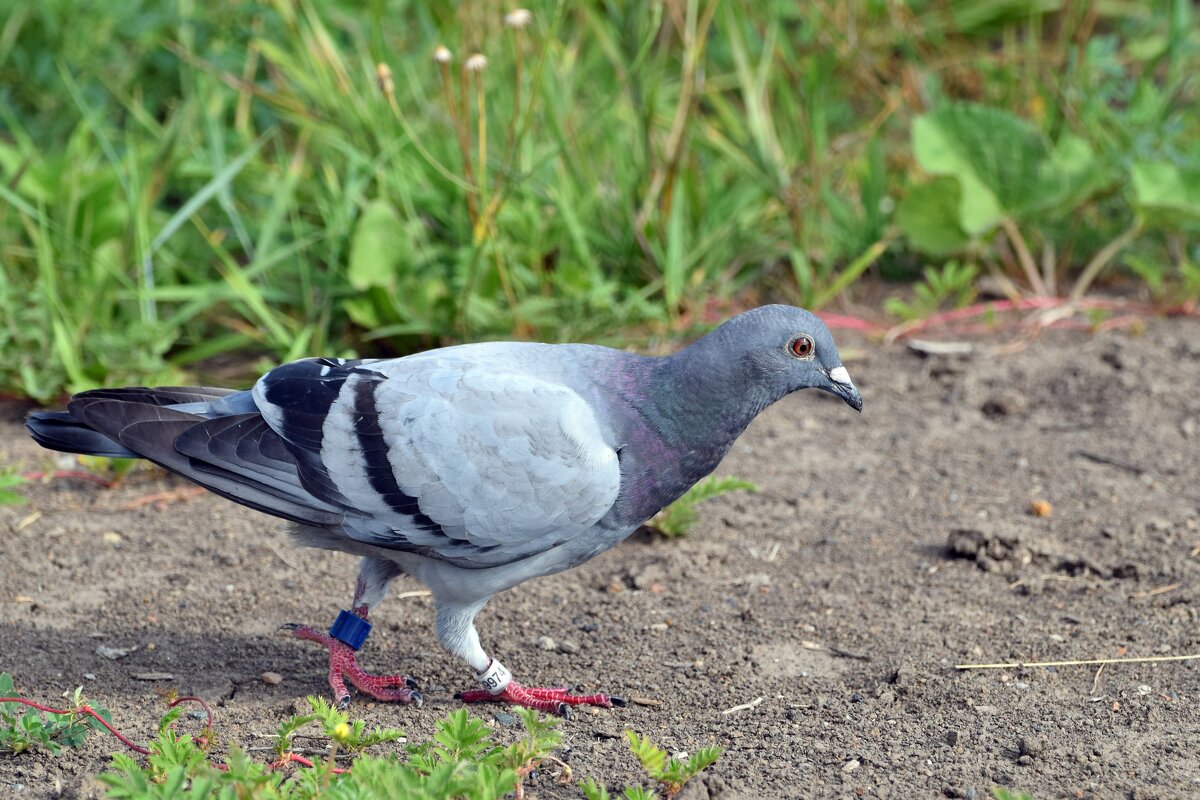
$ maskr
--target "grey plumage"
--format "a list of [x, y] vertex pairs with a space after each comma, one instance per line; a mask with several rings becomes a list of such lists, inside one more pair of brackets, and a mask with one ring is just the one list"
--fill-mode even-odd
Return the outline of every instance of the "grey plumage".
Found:
[[859, 410], [862, 398], [849, 380], [827, 328], [809, 312], [786, 306], [766, 306], [739, 315], [674, 356], [653, 359], [597, 346], [487, 343], [446, 348], [392, 360], [309, 359], [284, 365], [264, 374], [250, 391], [191, 388], [97, 390], [72, 397], [67, 411], [32, 414], [26, 425], [43, 446], [70, 452], [144, 457], [243, 505], [298, 523], [297, 535], [304, 543], [363, 555], [364, 604], [376, 604], [391, 579], [403, 571], [426, 583], [437, 601], [439, 638], [478, 672], [490, 664], [473, 626], [473, 617], [492, 595], [526, 580], [570, 568], [609, 548], [715, 468], [739, 434], [765, 407], [797, 389], [816, 388], [835, 393]]

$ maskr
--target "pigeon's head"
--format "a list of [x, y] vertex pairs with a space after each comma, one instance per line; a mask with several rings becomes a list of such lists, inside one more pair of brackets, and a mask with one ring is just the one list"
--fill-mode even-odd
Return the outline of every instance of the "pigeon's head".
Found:
[[835, 394], [856, 410], [861, 411], [863, 401], [841, 360], [831, 334], [826, 325], [815, 315], [801, 308], [783, 305], [767, 305], [743, 313], [731, 319], [717, 330], [725, 346], [737, 352], [736, 358], [749, 368], [751, 379], [765, 384], [771, 395], [777, 398], [801, 389], [814, 388]]

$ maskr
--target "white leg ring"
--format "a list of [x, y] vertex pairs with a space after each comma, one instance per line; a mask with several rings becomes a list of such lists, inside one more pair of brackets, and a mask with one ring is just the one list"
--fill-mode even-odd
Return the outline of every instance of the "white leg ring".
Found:
[[477, 675], [478, 681], [489, 694], [496, 695], [502, 693], [512, 680], [512, 673], [500, 662], [494, 657], [485, 671]]

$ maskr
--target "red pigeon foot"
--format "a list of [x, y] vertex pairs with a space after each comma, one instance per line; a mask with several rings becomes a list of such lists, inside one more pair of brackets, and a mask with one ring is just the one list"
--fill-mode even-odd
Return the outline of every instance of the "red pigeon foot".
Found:
[[492, 694], [486, 690], [469, 690], [458, 693], [456, 697], [466, 703], [487, 702], [506, 702], [549, 713], [553, 713], [565, 717], [569, 716], [569, 705], [584, 705], [604, 707], [625, 706], [627, 702], [622, 698], [600, 693], [584, 695], [573, 695], [568, 688], [548, 688], [526, 687], [512, 680], [500, 693]]
[[328, 680], [339, 708], [344, 708], [350, 703], [350, 696], [345, 683], [345, 678], [360, 691], [383, 702], [411, 703], [419, 706], [423, 704], [423, 697], [415, 680], [402, 675], [375, 675], [365, 672], [357, 663], [355, 649], [328, 634], [304, 625], [287, 624], [282, 627], [291, 631], [298, 638], [316, 642], [329, 649], [329, 667]]

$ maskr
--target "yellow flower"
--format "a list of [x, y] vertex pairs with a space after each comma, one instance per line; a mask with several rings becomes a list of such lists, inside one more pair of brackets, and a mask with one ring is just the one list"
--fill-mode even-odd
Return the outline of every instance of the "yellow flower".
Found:
[[1045, 100], [1039, 95], [1033, 95], [1027, 103], [1027, 109], [1030, 117], [1035, 121], [1040, 122], [1044, 120], [1046, 112], [1046, 107]]

